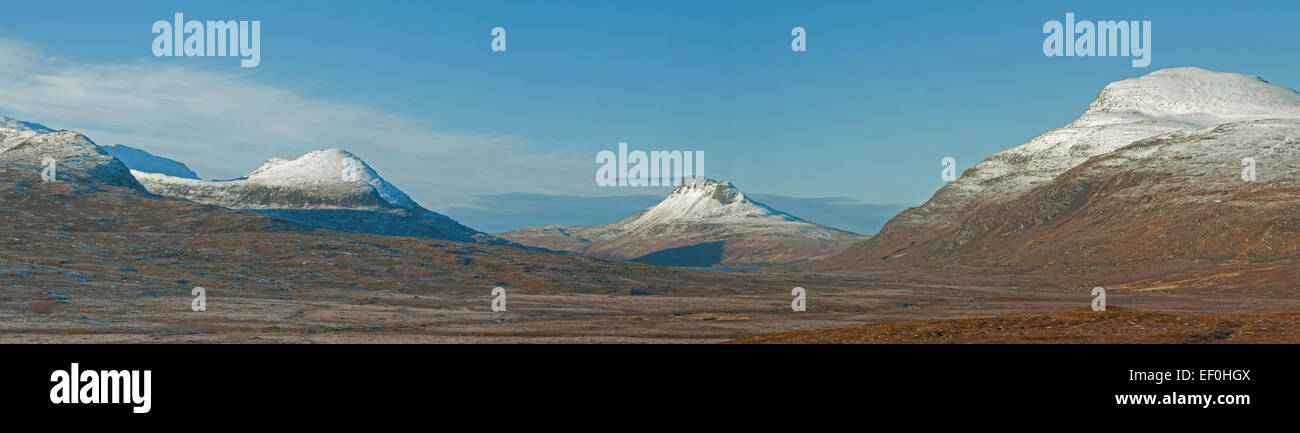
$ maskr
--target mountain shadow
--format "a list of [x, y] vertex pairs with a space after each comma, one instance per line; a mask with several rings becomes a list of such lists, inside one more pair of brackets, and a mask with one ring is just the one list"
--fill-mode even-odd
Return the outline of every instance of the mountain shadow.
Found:
[[666, 249], [647, 254], [630, 260], [630, 261], [677, 267], [711, 267], [721, 262], [724, 248], [724, 242], [718, 241]]

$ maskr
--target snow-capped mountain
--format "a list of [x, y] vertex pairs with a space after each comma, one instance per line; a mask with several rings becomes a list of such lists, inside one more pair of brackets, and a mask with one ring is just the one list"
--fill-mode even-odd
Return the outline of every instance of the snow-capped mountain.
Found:
[[[993, 155], [938, 191], [926, 204], [903, 212], [885, 225], [878, 235], [808, 268], [815, 269], [858, 269], [881, 264], [934, 262], [1015, 264], [1020, 263], [1113, 263], [1126, 260], [1224, 258], [1263, 247], [1249, 242], [1260, 223], [1277, 222], [1273, 235], [1294, 226], [1293, 217], [1275, 211], [1298, 207], [1294, 187], [1300, 179], [1300, 158], [1293, 152], [1300, 136], [1300, 93], [1246, 75], [1214, 72], [1195, 67], [1162, 70], [1107, 85], [1079, 119], [1060, 129], [1051, 130], [1018, 147]], [[1241, 177], [1243, 157], [1258, 159], [1259, 182], [1244, 182]], [[1272, 255], [1294, 254], [1295, 244], [1268, 243]], [[1257, 223], [1240, 219], [1249, 214]]]
[[57, 131], [41, 125], [0, 116], [0, 168], [39, 180], [47, 158], [55, 161], [56, 180], [89, 185], [99, 183], [141, 190], [145, 190], [131, 174], [128, 168], [118, 160], [105, 152], [91, 140], [83, 135], [72, 131]]
[[338, 149], [312, 151], [294, 160], [272, 158], [245, 177], [228, 181], [212, 181], [182, 178], [155, 173], [131, 171], [151, 193], [236, 209], [253, 210], [303, 225], [340, 231], [402, 236], [422, 236], [455, 241], [503, 244], [507, 242], [464, 226], [452, 219], [421, 207], [402, 191], [379, 176], [373, 168], [351, 153]]
[[1097, 98], [1078, 119], [1064, 127], [1048, 131], [1025, 144], [994, 155], [964, 172], [959, 179], [944, 186], [923, 206], [900, 214], [896, 221], [913, 225], [940, 225], [954, 223], [947, 214], [973, 203], [987, 203], [1011, 200], [1095, 156], [1107, 153], [1140, 139], [1175, 131], [1202, 128], [1235, 121], [1285, 117], [1300, 117], [1300, 96], [1290, 89], [1270, 84], [1257, 78], [1240, 74], [1214, 72], [1198, 68], [1176, 68], [1156, 71], [1141, 77], [1119, 81], [1105, 86]]
[[747, 267], [794, 263], [825, 256], [866, 237], [814, 224], [749, 199], [731, 183], [702, 178], [694, 178], [677, 187], [660, 203], [622, 221], [610, 225], [587, 227], [555, 225], [529, 228], [498, 234], [504, 238], [528, 245], [592, 255], [687, 266]]
[[184, 164], [171, 159], [154, 155], [146, 151], [123, 145], [100, 146], [103, 150], [121, 161], [131, 170], [152, 173], [164, 174], [175, 177], [191, 179], [199, 179], [199, 177]]
[[793, 216], [749, 199], [738, 189], [729, 182], [721, 182], [701, 177], [694, 177], [677, 187], [670, 195], [658, 204], [621, 223], [620, 230], [633, 231], [646, 227], [670, 224], [701, 221], [708, 222], [723, 222], [732, 221], [756, 224], [779, 222], [794, 222], [799, 220]]

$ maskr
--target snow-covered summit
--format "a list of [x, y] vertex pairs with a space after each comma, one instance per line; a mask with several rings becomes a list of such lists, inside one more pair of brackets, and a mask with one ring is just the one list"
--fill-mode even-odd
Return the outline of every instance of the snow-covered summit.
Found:
[[229, 181], [212, 181], [191, 179], [133, 170], [134, 174], [152, 191], [162, 194], [180, 196], [196, 201], [233, 208], [254, 209], [350, 209], [379, 210], [393, 208], [424, 210], [405, 193], [379, 176], [375, 170], [355, 155], [340, 149], [315, 150], [295, 159], [271, 158], [245, 177]]
[[402, 191], [379, 176], [375, 170], [355, 155], [340, 149], [312, 151], [295, 159], [272, 158], [243, 178], [227, 181], [212, 181], [182, 178], [155, 173], [131, 171], [151, 193], [236, 209], [254, 210], [303, 225], [341, 231], [403, 236], [422, 236], [464, 242], [506, 244], [504, 240], [473, 230], [448, 217], [421, 207]]
[[22, 121], [10, 118], [4, 116], [0, 116], [0, 151], [7, 150], [30, 138], [40, 134], [53, 133], [55, 130], [36, 123]]
[[375, 170], [355, 155], [342, 149], [333, 148], [329, 149], [313, 151], [292, 160], [272, 157], [245, 177], [245, 181], [267, 185], [278, 185], [282, 186], [342, 182], [358, 182], [373, 187], [384, 200], [393, 205], [401, 207], [409, 207], [418, 206], [408, 195], [379, 176]]
[[894, 222], [916, 226], [952, 223], [963, 208], [975, 204], [1003, 203], [1012, 200], [1096, 156], [1108, 153], [1139, 140], [1176, 131], [1206, 128], [1225, 123], [1276, 118], [1300, 118], [1300, 97], [1294, 90], [1268, 83], [1258, 78], [1240, 74], [1218, 72], [1197, 68], [1176, 68], [1156, 71], [1144, 76], [1107, 84], [1080, 118], [1061, 128], [1050, 130], [1022, 145], [996, 154], [965, 171], [959, 179], [944, 186], [924, 206], [901, 213]]
[[795, 217], [749, 199], [737, 188], [729, 182], [710, 179], [701, 176], [687, 179], [660, 203], [621, 223], [628, 228], [645, 225], [675, 222], [697, 222], [710, 220], [743, 219], [770, 219], [774, 221], [799, 221]]
[[1291, 89], [1271, 84], [1259, 78], [1242, 74], [1216, 72], [1193, 67], [1158, 70], [1145, 76], [1118, 81], [1107, 85], [1079, 119], [1069, 126], [1093, 126], [1154, 118], [1186, 118], [1187, 121], [1203, 125], [1264, 118], [1300, 117], [1300, 94]]
[[14, 168], [34, 176], [44, 170], [46, 160], [54, 161], [58, 180], [82, 183], [101, 183], [144, 191], [123, 163], [105, 152], [87, 137], [77, 132], [64, 130], [57, 131], [39, 124], [17, 120], [0, 116], [0, 168]]

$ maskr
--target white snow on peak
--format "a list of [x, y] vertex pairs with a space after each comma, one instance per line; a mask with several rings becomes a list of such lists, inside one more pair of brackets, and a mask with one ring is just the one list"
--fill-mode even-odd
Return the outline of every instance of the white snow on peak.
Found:
[[27, 168], [41, 164], [48, 158], [56, 161], [60, 179], [77, 180], [94, 179], [112, 185], [144, 190], [124, 164], [106, 152], [87, 137], [77, 132], [65, 130], [57, 131], [41, 125], [0, 116], [0, 168], [16, 165]]
[[380, 177], [376, 171], [355, 155], [340, 149], [330, 149], [310, 152], [295, 159], [272, 158], [245, 177], [227, 181], [187, 179], [162, 174], [131, 171], [151, 193], [182, 198], [201, 203], [262, 212], [284, 220], [308, 226], [348, 232], [359, 232], [395, 236], [419, 236], [463, 242], [507, 244], [503, 239], [481, 233], [463, 225], [448, 217], [421, 207], [400, 190]]
[[1242, 74], [1216, 72], [1193, 67], [1158, 70], [1144, 76], [1111, 83], [1104, 88], [1082, 117], [1069, 126], [1093, 126], [1152, 118], [1184, 118], [1188, 122], [1200, 124], [1219, 124], [1242, 120], [1300, 117], [1300, 94], [1291, 89], [1271, 84], [1259, 78]]
[[355, 182], [360, 182], [371, 186], [389, 203], [403, 207], [417, 206], [408, 195], [379, 176], [377, 172], [354, 154], [337, 148], [310, 152], [292, 160], [272, 157], [248, 175], [242, 182], [255, 183], [270, 186], [284, 186], [307, 185], [345, 181], [344, 173], [350, 163], [355, 169]]
[[722, 182], [701, 177], [687, 179], [659, 204], [649, 208], [621, 223], [625, 229], [640, 226], [671, 223], [685, 223], [710, 221], [725, 222], [729, 220], [751, 219], [765, 219], [774, 222], [800, 220], [790, 215], [749, 199], [738, 189], [729, 182]]
[[36, 123], [22, 121], [10, 118], [4, 116], [0, 116], [0, 151], [6, 150], [40, 134], [52, 133], [57, 131]]
[[[294, 159], [271, 158], [245, 177], [227, 181], [188, 179], [133, 170], [133, 174], [152, 192], [167, 195], [178, 195], [202, 202], [235, 208], [317, 208], [321, 207], [352, 208], [357, 206], [371, 208], [377, 203], [354, 202], [362, 196], [373, 193], [381, 200], [396, 207], [417, 211], [425, 211], [405, 193], [379, 176], [377, 172], [362, 160], [349, 152], [337, 148], [310, 152]], [[279, 196], [293, 191], [303, 192], [308, 195]]]

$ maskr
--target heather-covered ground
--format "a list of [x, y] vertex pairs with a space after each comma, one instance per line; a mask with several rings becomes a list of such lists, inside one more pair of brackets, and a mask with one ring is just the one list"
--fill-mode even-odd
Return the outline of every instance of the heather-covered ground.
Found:
[[[985, 268], [839, 273], [777, 272], [734, 273], [670, 268], [488, 245], [305, 229], [264, 216], [146, 195], [126, 188], [68, 182], [42, 183], [34, 173], [9, 171], [0, 176], [0, 219], [6, 229], [0, 239], [0, 342], [284, 342], [297, 343], [410, 342], [717, 342], [766, 333], [877, 326], [908, 330], [938, 320], [1006, 322], [1009, 314], [1071, 318], [1073, 326], [1055, 326], [1046, 321], [1021, 320], [995, 338], [953, 331], [940, 338], [923, 332], [891, 331], [882, 340], [845, 338], [827, 341], [935, 342], [1051, 342], [1138, 341], [1188, 342], [1229, 328], [1229, 337], [1203, 341], [1294, 341], [1294, 316], [1258, 316], [1270, 313], [1300, 311], [1300, 295], [1277, 284], [1256, 290], [1236, 284], [1216, 285], [1216, 275], [1232, 280], [1254, 275], [1277, 281], [1295, 270], [1279, 264], [1247, 273], [1212, 267], [1171, 268], [1186, 277], [1160, 279], [1154, 266], [1060, 273], [1050, 270]], [[1169, 332], [1135, 332], [1116, 321], [1099, 329], [1089, 328], [1093, 312], [1056, 313], [1088, 307], [1092, 280], [1100, 275], [1117, 282], [1107, 297], [1113, 307], [1175, 313], [1188, 319], [1170, 321], [1158, 314], [1114, 309], [1094, 317], [1134, 314], [1141, 326], [1177, 328]], [[197, 285], [207, 289], [207, 312], [191, 312], [191, 290]], [[507, 289], [507, 312], [492, 313], [490, 291], [497, 286]], [[806, 287], [808, 311], [791, 312], [791, 288]], [[819, 341], [791, 336], [789, 342]]]

